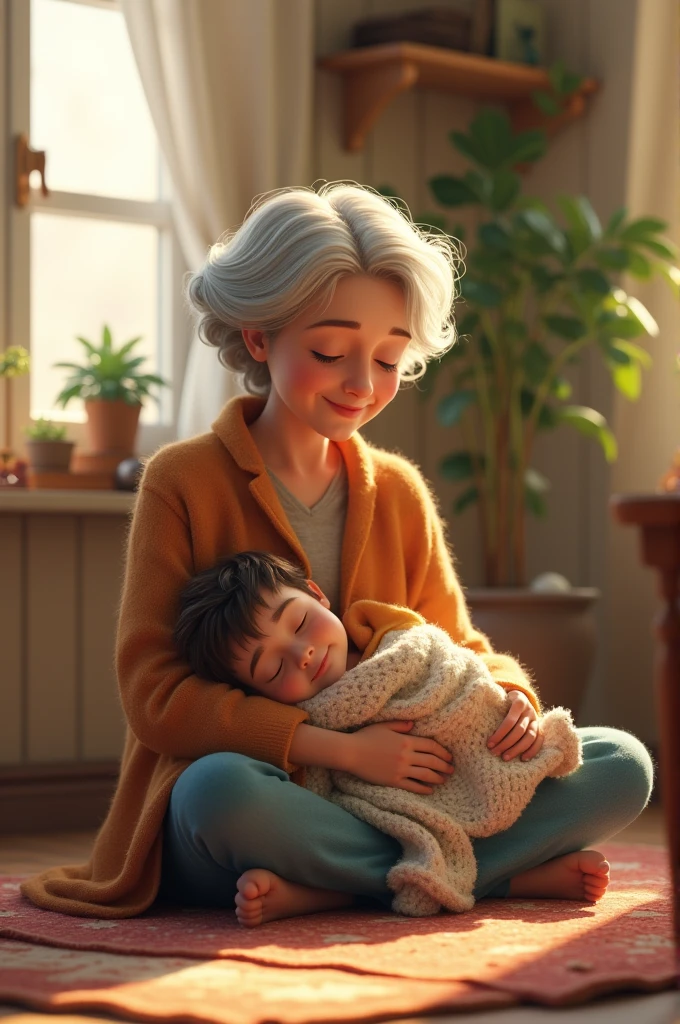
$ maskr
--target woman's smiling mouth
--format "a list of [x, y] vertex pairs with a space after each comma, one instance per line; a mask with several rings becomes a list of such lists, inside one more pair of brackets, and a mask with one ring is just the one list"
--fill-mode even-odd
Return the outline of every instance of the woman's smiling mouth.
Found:
[[327, 398], [325, 398], [329, 405], [341, 415], [351, 417], [356, 416], [362, 412], [367, 407], [350, 407], [338, 404]]

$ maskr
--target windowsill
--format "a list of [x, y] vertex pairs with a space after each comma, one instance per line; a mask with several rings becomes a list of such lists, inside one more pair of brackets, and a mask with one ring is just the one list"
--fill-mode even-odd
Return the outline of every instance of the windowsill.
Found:
[[3, 486], [0, 490], [0, 513], [31, 512], [101, 514], [126, 514], [133, 509], [136, 496], [134, 492], [111, 490], [62, 490], [18, 488]]

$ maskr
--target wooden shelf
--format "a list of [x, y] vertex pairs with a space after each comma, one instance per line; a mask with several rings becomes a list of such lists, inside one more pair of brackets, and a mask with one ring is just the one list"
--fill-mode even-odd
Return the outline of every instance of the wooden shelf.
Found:
[[346, 51], [321, 58], [318, 63], [321, 68], [340, 73], [344, 82], [344, 147], [352, 152], [362, 150], [368, 134], [384, 110], [396, 96], [410, 88], [420, 88], [447, 92], [483, 101], [507, 104], [515, 131], [542, 126], [551, 135], [585, 113], [587, 99], [601, 87], [597, 79], [585, 79], [564, 110], [555, 117], [546, 116], [534, 107], [531, 98], [532, 91], [550, 88], [546, 69], [503, 61], [479, 55], [415, 43], [390, 43]]

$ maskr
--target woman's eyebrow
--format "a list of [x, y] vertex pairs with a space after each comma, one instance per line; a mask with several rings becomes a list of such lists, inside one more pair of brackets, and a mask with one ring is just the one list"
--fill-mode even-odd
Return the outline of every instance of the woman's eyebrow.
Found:
[[[307, 330], [318, 327], [331, 326], [342, 327], [354, 330], [359, 330], [361, 326], [360, 322], [340, 319], [329, 319], [320, 321], [308, 326], [305, 330]], [[392, 327], [388, 333], [391, 335], [401, 336], [411, 340], [411, 335], [407, 330], [397, 327]]]

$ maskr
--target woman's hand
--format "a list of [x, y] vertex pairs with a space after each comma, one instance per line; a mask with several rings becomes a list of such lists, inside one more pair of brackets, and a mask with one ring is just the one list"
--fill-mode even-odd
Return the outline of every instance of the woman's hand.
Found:
[[525, 694], [521, 691], [511, 690], [506, 695], [512, 698], [511, 706], [504, 720], [493, 734], [489, 737], [488, 746], [494, 754], [502, 755], [504, 760], [510, 760], [521, 753], [523, 762], [532, 758], [540, 751], [543, 744], [543, 738], [541, 721], [535, 709]]
[[452, 755], [435, 740], [424, 737], [404, 735], [413, 727], [414, 722], [394, 721], [366, 726], [348, 736], [351, 741], [350, 761], [346, 769], [363, 780], [374, 784], [401, 788], [414, 793], [429, 794], [434, 792], [433, 785], [441, 784], [453, 772]]

